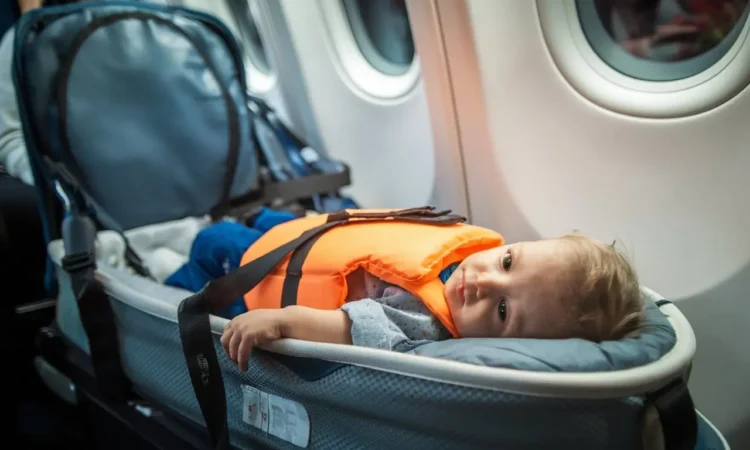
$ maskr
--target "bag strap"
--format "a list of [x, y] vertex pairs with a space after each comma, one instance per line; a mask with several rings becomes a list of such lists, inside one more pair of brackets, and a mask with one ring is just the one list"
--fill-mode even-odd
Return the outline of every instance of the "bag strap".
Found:
[[218, 279], [207, 283], [201, 291], [183, 300], [178, 307], [179, 332], [194, 392], [209, 432], [212, 449], [224, 450], [230, 447], [228, 432], [225, 390], [209, 320], [209, 312], [223, 309], [259, 284], [286, 256], [335, 227], [360, 222], [391, 221], [412, 222], [439, 225], [450, 225], [465, 222], [466, 218], [452, 213], [448, 210], [435, 212], [433, 207], [421, 207], [378, 213], [352, 213], [341, 211], [329, 215], [326, 223], [305, 231], [298, 237]]

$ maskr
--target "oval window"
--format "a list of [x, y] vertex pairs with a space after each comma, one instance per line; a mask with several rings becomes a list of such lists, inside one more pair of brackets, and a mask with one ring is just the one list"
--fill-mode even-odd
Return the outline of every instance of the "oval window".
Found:
[[268, 75], [272, 75], [273, 71], [262, 39], [260, 34], [256, 20], [247, 1], [229, 1], [227, 3], [235, 18], [241, 39], [239, 41], [243, 50], [255, 68], [262, 73]]
[[389, 75], [403, 75], [408, 71], [415, 57], [415, 50], [405, 0], [342, 0], [351, 30], [360, 51], [369, 64], [382, 73]]
[[591, 47], [601, 59], [614, 69], [633, 78], [650, 81], [673, 81], [693, 76], [709, 68], [725, 55], [740, 34], [749, 14], [748, 0], [576, 0], [576, 7], [583, 32]]

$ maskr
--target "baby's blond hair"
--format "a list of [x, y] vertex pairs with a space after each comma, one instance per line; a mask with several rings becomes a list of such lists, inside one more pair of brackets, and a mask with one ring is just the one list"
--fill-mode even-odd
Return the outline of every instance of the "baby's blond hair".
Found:
[[641, 325], [643, 306], [643, 300], [636, 272], [626, 257], [615, 248], [615, 243], [607, 245], [576, 232], [559, 238], [574, 245], [578, 264], [574, 264], [569, 292], [574, 298], [572, 303], [576, 308], [573, 312], [580, 337], [597, 342], [608, 340], [615, 340], [634, 335]]

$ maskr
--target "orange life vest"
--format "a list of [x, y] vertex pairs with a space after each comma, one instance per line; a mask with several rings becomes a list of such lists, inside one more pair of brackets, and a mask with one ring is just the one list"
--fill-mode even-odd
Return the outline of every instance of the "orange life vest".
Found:
[[500, 234], [488, 229], [462, 223], [465, 219], [459, 216], [449, 216], [457, 220], [442, 220], [449, 211], [434, 213], [431, 209], [416, 208], [408, 210], [349, 210], [332, 215], [320, 215], [304, 217], [274, 226], [247, 249], [240, 262], [243, 266], [313, 230], [333, 221], [344, 219], [341, 224], [319, 234], [281, 260], [256, 286], [243, 296], [249, 310], [278, 308], [294, 304], [320, 309], [337, 309], [345, 303], [348, 291], [346, 276], [355, 270], [361, 268], [389, 283], [399, 286], [420, 298], [453, 336], [458, 337], [443, 291], [444, 286], [439, 277], [440, 271], [476, 252], [502, 245], [504, 240]]

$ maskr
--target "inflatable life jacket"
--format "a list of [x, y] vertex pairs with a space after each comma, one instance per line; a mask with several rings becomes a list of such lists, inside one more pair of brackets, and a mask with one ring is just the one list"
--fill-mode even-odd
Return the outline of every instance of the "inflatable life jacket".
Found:
[[[346, 300], [348, 291], [346, 276], [355, 270], [361, 268], [389, 283], [399, 286], [420, 298], [453, 336], [458, 337], [443, 291], [444, 285], [439, 276], [441, 270], [473, 253], [502, 245], [504, 240], [501, 235], [491, 230], [463, 223], [466, 218], [429, 207], [400, 210], [347, 210], [332, 214], [311, 216], [276, 225], [249, 247], [242, 257], [240, 271], [246, 266], [255, 265], [267, 273], [244, 297], [248, 310], [286, 307], [294, 304], [320, 309], [338, 309]], [[267, 266], [260, 268], [259, 261], [275, 251], [285, 256], [269, 270]]]

